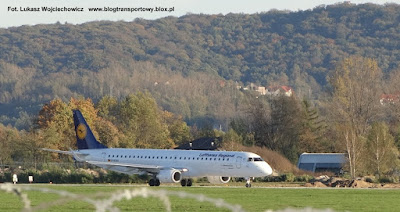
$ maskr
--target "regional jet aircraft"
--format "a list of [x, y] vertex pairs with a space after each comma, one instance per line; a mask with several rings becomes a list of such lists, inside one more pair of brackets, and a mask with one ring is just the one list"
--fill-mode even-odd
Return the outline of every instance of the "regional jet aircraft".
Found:
[[251, 187], [251, 179], [254, 177], [261, 177], [271, 175], [272, 171], [271, 167], [259, 155], [248, 152], [226, 151], [175, 150], [169, 149], [138, 149], [116, 148], [109, 148], [97, 141], [80, 111], [74, 109], [73, 114], [78, 150], [63, 151], [59, 150], [44, 149], [43, 150], [72, 155], [75, 160], [89, 163], [97, 166], [106, 169], [131, 175], [136, 174], [148, 174], [153, 177], [149, 180], [149, 186], [158, 186], [162, 183], [181, 183], [182, 186], [191, 186], [193, 177], [206, 177], [210, 183], [217, 184], [228, 183], [232, 177], [242, 177], [247, 180], [246, 187]]

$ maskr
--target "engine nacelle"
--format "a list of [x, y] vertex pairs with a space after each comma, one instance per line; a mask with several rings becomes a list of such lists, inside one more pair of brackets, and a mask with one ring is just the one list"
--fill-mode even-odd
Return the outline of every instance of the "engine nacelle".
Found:
[[215, 176], [207, 176], [208, 181], [212, 184], [224, 184], [229, 182], [231, 178], [231, 177]]
[[160, 181], [162, 183], [177, 183], [181, 181], [182, 177], [182, 175], [180, 171], [173, 169], [171, 170], [161, 170], [157, 177]]

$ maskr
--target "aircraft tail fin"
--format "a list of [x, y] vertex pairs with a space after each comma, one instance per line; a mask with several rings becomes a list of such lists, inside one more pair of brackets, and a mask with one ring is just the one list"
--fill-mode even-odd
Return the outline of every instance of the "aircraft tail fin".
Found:
[[97, 141], [92, 132], [90, 128], [86, 122], [85, 119], [82, 114], [79, 110], [73, 110], [73, 114], [75, 130], [76, 134], [77, 141], [77, 145], [78, 149], [100, 149], [107, 148], [106, 146]]

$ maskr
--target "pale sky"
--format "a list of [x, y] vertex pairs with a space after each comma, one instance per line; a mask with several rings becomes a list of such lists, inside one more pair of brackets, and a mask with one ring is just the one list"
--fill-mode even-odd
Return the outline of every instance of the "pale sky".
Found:
[[[131, 21], [136, 18], [153, 19], [168, 16], [173, 16], [178, 17], [189, 13], [200, 14], [198, 13], [208, 14], [249, 13], [266, 12], [272, 9], [297, 11], [311, 9], [319, 5], [328, 5], [343, 1], [336, 0], [0, 0], [0, 28], [5, 28], [14, 26], [44, 24], [50, 24], [58, 22], [62, 23], [66, 22], [76, 24], [100, 20], [106, 20], [119, 21], [117, 20]], [[141, 10], [145, 8], [151, 8], [154, 12], [148, 11], [118, 11], [114, 12], [110, 11], [94, 12], [90, 12], [88, 8], [96, 8], [96, 7], [104, 9], [104, 7], [113, 9], [118, 8], [135, 8], [135, 10]], [[383, 4], [388, 3], [400, 3], [400, 0], [350, 0], [354, 4], [367, 3]], [[53, 11], [55, 12], [43, 11], [43, 7], [57, 7], [62, 10], [70, 8], [82, 8], [83, 12], [61, 11]], [[173, 11], [168, 12], [162, 11], [155, 11], [156, 7], [166, 8]], [[39, 11], [28, 11], [33, 8]]]

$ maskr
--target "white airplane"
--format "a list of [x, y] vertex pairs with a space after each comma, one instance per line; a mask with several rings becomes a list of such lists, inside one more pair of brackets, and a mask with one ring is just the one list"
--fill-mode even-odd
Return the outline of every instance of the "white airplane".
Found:
[[193, 177], [206, 177], [210, 183], [217, 184], [228, 183], [232, 177], [243, 177], [247, 180], [246, 187], [251, 187], [251, 179], [254, 177], [264, 177], [272, 174], [272, 168], [259, 155], [248, 152], [226, 151], [211, 151], [189, 150], [163, 149], [138, 149], [116, 148], [109, 148], [97, 141], [80, 111], [75, 109], [73, 113], [77, 142], [78, 150], [65, 151], [48, 149], [43, 150], [72, 155], [75, 160], [88, 163], [106, 169], [131, 175], [136, 174], [148, 174], [153, 177], [149, 181], [149, 186], [158, 186], [162, 183], [181, 183], [182, 186], [191, 186]]

